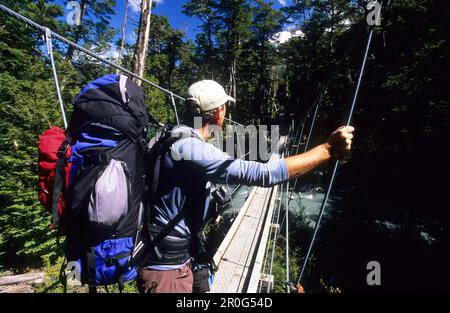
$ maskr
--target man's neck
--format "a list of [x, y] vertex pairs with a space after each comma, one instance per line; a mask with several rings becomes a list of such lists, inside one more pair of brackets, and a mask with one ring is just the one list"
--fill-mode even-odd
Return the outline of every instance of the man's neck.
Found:
[[200, 128], [197, 128], [194, 130], [198, 131], [204, 140], [207, 141], [209, 137], [209, 124], [206, 124], [206, 125]]

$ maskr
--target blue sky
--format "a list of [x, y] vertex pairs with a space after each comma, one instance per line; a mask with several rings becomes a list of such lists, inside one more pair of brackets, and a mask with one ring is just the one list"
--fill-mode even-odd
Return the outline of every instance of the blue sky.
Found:
[[[188, 38], [195, 39], [195, 35], [197, 31], [197, 26], [199, 25], [199, 21], [196, 19], [188, 17], [181, 13], [183, 5], [189, 1], [185, 0], [157, 0], [158, 4], [156, 6], [153, 13], [167, 16], [172, 26], [173, 27], [181, 30], [185, 30]], [[287, 5], [291, 3], [291, 0], [274, 0], [266, 2], [274, 2], [274, 7], [278, 9], [282, 7], [282, 4]]]
[[[195, 18], [191, 18], [183, 14], [182, 13], [182, 6], [189, 0], [153, 0], [156, 4], [156, 6], [152, 12], [152, 14], [167, 16], [172, 27], [184, 31], [186, 34], [186, 38], [194, 40], [200, 24], [199, 20]], [[140, 0], [129, 0], [128, 16], [126, 30], [126, 42], [132, 44], [136, 42], [135, 29], [139, 21], [140, 9]], [[116, 39], [122, 35], [120, 34], [122, 25], [125, 6], [125, 0], [117, 0], [117, 4], [115, 10], [116, 13], [113, 17], [111, 21], [112, 26], [117, 30]], [[265, 1], [274, 3], [274, 8], [278, 9], [284, 6], [292, 4], [292, 0], [267, 0]], [[64, 19], [70, 11], [64, 7], [64, 0], [56, 0], [55, 3], [63, 7], [65, 11]]]

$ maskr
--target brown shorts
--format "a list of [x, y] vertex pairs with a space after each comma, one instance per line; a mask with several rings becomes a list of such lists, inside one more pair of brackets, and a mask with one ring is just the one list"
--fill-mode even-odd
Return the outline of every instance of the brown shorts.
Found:
[[163, 270], [154, 270], [146, 268], [140, 268], [137, 280], [137, 286], [140, 293], [192, 293], [193, 285], [193, 276], [190, 264], [189, 263], [178, 269], [162, 271]]

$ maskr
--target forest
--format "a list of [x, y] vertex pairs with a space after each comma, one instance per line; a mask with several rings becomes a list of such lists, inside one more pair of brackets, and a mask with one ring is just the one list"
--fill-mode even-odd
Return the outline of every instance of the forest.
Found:
[[[340, 168], [333, 193], [341, 199], [335, 205], [332, 217], [323, 222], [304, 287], [313, 292], [329, 292], [338, 289], [343, 292], [450, 292], [446, 279], [450, 276], [448, 251], [450, 236], [446, 183], [441, 180], [450, 175], [446, 147], [448, 141], [450, 90], [446, 76], [450, 74], [450, 7], [447, 0], [384, 0], [380, 25], [376, 25], [352, 125], [356, 128], [354, 147]], [[215, 79], [238, 101], [230, 110], [230, 118], [243, 124], [266, 124], [299, 122], [315, 102], [321, 100], [311, 145], [319, 144], [336, 128], [345, 123], [370, 29], [367, 23], [367, 0], [295, 0], [276, 10], [272, 2], [263, 0], [187, 0], [181, 13], [200, 22], [195, 38], [188, 38], [184, 31], [170, 26], [169, 17], [152, 13], [143, 77], [184, 97], [190, 84], [201, 79]], [[39, 136], [52, 125], [63, 126], [50, 62], [41, 33], [0, 11], [0, 273], [22, 273], [39, 269], [54, 271], [63, 257], [61, 240], [50, 227], [50, 214], [43, 209], [37, 197], [37, 161]], [[0, 3], [84, 47], [132, 71], [136, 70], [135, 55], [140, 46], [120, 40], [120, 30], [111, 26], [117, 6], [126, 7], [128, 0], [79, 0], [84, 10], [79, 25], [69, 25], [65, 19], [67, 1], [24, 0], [20, 1], [1, 0]], [[87, 82], [116, 70], [54, 39], [54, 50], [63, 101], [69, 116], [76, 96]], [[296, 277], [312, 230], [300, 214], [291, 220], [292, 276]], [[175, 120], [169, 96], [143, 83], [148, 108], [158, 121], [165, 123]], [[382, 265], [382, 285], [374, 287], [366, 284], [366, 264], [374, 259]], [[326, 186], [330, 173], [326, 169], [323, 175], [304, 178], [304, 184]], [[279, 251], [275, 274], [283, 277], [283, 252]], [[276, 40], [281, 32], [290, 33], [289, 41]], [[108, 54], [112, 46], [121, 47], [118, 56]], [[178, 111], [183, 111], [183, 102], [177, 101]], [[283, 285], [274, 289], [283, 293]]]

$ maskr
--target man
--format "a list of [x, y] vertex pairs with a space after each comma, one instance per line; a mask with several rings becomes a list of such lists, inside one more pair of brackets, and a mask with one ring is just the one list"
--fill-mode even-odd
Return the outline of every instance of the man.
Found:
[[[141, 292], [193, 292], [193, 275], [190, 263], [192, 257], [196, 258], [198, 236], [204, 223], [211, 215], [208, 210], [211, 201], [210, 190], [210, 182], [251, 185], [268, 187], [291, 180], [335, 158], [341, 157], [351, 148], [353, 127], [341, 127], [331, 134], [326, 142], [304, 153], [279, 160], [263, 163], [233, 159], [212, 145], [205, 142], [209, 136], [209, 126], [215, 124], [222, 127], [226, 112], [226, 103], [230, 101], [235, 102], [216, 81], [202, 80], [189, 87], [186, 105], [186, 122], [189, 126], [181, 125], [174, 128], [172, 135], [182, 134], [184, 137], [171, 145], [170, 150], [165, 153], [161, 162], [158, 189], [152, 203], [151, 212], [147, 212], [147, 228], [154, 238], [165, 229], [172, 228], [169, 234], [159, 238], [156, 248], [151, 250], [143, 267], [139, 270], [138, 287]], [[201, 123], [193, 128], [194, 117], [202, 117]]]

